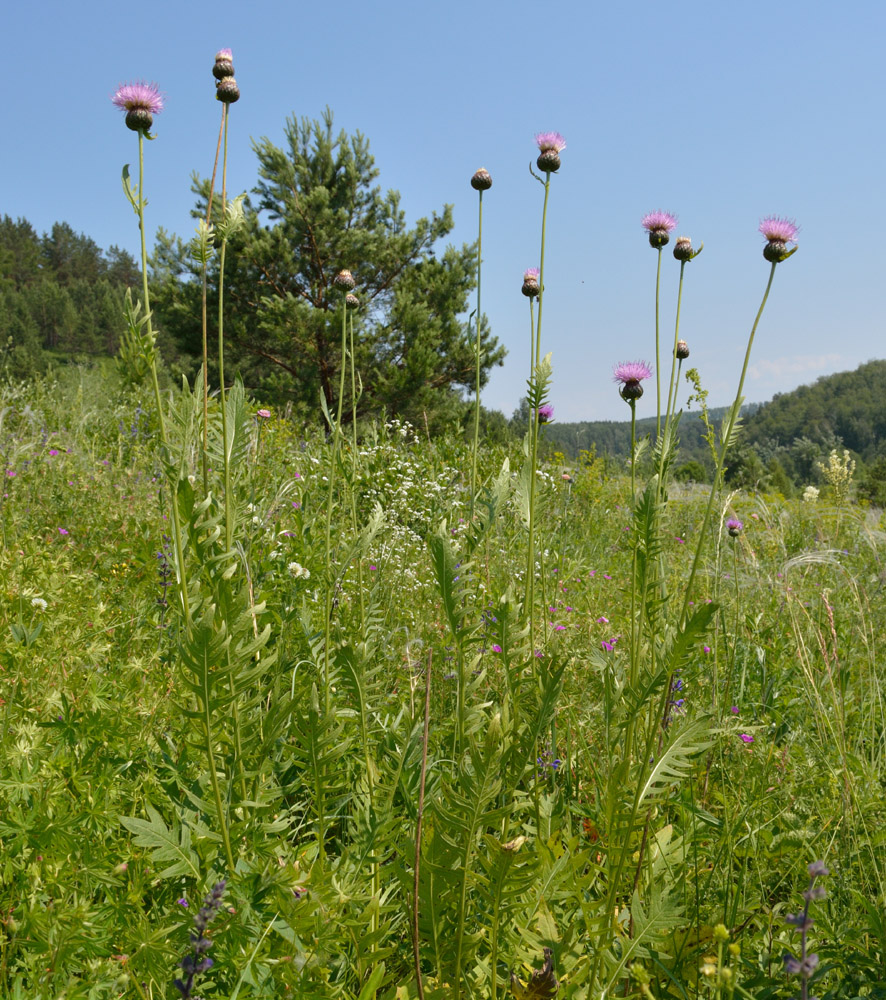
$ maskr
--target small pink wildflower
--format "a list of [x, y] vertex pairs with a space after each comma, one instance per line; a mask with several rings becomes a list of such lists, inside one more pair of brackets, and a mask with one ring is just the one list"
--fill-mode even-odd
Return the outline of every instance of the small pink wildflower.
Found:
[[60, 527], [58, 531], [60, 535], [65, 536], [69, 535], [69, 531], [67, 529]]
[[540, 132], [535, 135], [535, 141], [540, 151], [544, 152], [549, 150], [559, 153], [566, 149], [566, 142], [563, 136], [557, 132]]
[[501, 646], [497, 644], [493, 644], [492, 649], [492, 651], [496, 653], [500, 653], [502, 652], [502, 648]]
[[731, 708], [731, 713], [735, 715], [739, 714], [739, 707], [735, 705], [734, 704]]
[[256, 411], [256, 416], [261, 419], [269, 419], [271, 416], [271, 410], [263, 408]]
[[740, 734], [740, 738], [745, 744], [750, 744], [754, 742], [754, 737], [748, 734]]
[[601, 616], [596, 619], [597, 624], [598, 623], [603, 624], [607, 624], [609, 623], [609, 619], [605, 616]]

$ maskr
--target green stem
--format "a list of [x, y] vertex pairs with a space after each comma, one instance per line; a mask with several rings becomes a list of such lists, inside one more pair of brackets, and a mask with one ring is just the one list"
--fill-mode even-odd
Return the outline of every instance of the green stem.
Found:
[[[231, 459], [228, 436], [228, 422], [224, 368], [224, 283], [226, 248], [227, 240], [223, 237], [220, 249], [218, 319], [218, 340], [220, 399], [222, 421], [224, 481], [225, 551], [230, 553], [233, 543], [233, 532], [230, 471]], [[223, 156], [221, 204], [223, 217], [226, 210], [226, 172], [228, 125], [227, 104], [223, 104]]]
[[324, 697], [325, 709], [327, 716], [330, 709], [330, 659], [332, 606], [335, 575], [332, 565], [331, 554], [332, 510], [333, 506], [335, 482], [340, 445], [341, 424], [346, 372], [347, 340], [347, 289], [342, 291], [342, 313], [341, 368], [336, 420], [333, 430], [333, 449], [331, 466], [329, 472], [329, 484], [325, 539], [325, 560], [327, 571], [326, 611], [324, 625]]
[[[162, 398], [159, 386], [154, 348], [155, 336], [153, 332], [149, 295], [144, 213], [145, 204], [144, 191], [144, 134], [139, 131], [139, 167], [138, 212], [140, 235], [143, 296], [148, 340], [151, 345], [150, 370], [156, 405], [162, 446], [169, 458], [169, 444]], [[172, 501], [171, 506], [176, 563], [177, 580], [186, 627], [189, 631], [192, 625], [185, 571], [184, 554], [177, 492], [178, 480], [172, 486]]]
[[689, 576], [686, 587], [680, 619], [681, 625], [685, 623], [691, 595], [691, 590], [697, 570], [716, 495], [720, 484], [729, 442], [738, 416], [747, 369], [756, 331], [768, 298], [775, 273], [776, 263], [773, 261], [766, 288], [749, 336], [741, 375], [734, 403], [728, 419], [728, 425], [724, 427], [721, 437], [721, 445], [715, 470], [714, 479], [703, 519], [699, 531], [699, 535]]
[[[355, 367], [354, 320], [352, 312], [349, 319], [349, 344], [351, 387], [352, 452], [352, 476], [351, 491], [352, 523], [355, 539], [358, 532], [358, 524], [356, 498], [356, 485], [358, 477], [359, 463], [358, 450], [357, 415], [356, 373]], [[362, 636], [365, 625], [363, 563], [362, 558], [357, 560], [359, 605]]]
[[675, 406], [675, 372], [677, 359], [676, 355], [679, 336], [680, 317], [684, 272], [686, 261], [681, 261], [676, 314], [675, 329], [668, 396], [666, 411], [665, 434], [670, 426], [672, 398]]
[[[203, 439], [202, 468], [204, 494], [208, 494], [208, 386], [208, 310], [207, 297], [208, 281], [206, 252], [208, 244], [203, 248], [204, 252], [202, 263], [202, 299], [201, 308], [203, 375]], [[210, 226], [212, 219], [212, 203], [219, 155], [226, 118], [225, 112], [228, 105], [223, 103], [220, 125], [207, 205], [206, 224]]]
[[659, 343], [660, 317], [660, 278], [661, 268], [662, 248], [658, 247], [658, 255], [656, 285], [655, 302], [655, 333], [656, 355], [655, 369], [656, 371], [656, 406], [657, 418], [656, 437], [660, 437], [661, 429], [660, 388], [660, 381], [659, 362], [660, 358]]
[[475, 395], [474, 432], [473, 440], [470, 512], [471, 521], [473, 520], [474, 500], [477, 490], [477, 459], [479, 432], [480, 410], [481, 368], [481, 279], [482, 257], [482, 207], [483, 191], [479, 190], [478, 248], [477, 283], [477, 306], [475, 322], [476, 326], [476, 372]]
[[535, 347], [535, 367], [540, 363], [540, 352], [542, 317], [542, 308], [544, 289], [544, 272], [545, 252], [546, 218], [551, 175], [548, 171], [545, 176], [545, 191], [543, 211], [539, 274], [538, 313], [538, 320], [536, 328]]

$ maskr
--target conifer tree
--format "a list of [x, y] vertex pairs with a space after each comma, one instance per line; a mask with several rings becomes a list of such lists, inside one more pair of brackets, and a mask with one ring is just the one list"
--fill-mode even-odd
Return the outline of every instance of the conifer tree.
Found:
[[[415, 419], [460, 408], [460, 387], [470, 388], [474, 377], [474, 344], [465, 318], [476, 271], [475, 246], [436, 248], [454, 227], [451, 205], [408, 227], [397, 191], [383, 192], [374, 182], [379, 174], [364, 135], [333, 134], [332, 113], [327, 109], [321, 121], [289, 117], [282, 149], [266, 138], [253, 143], [260, 179], [245, 203], [246, 224], [229, 245], [226, 266], [226, 339], [233, 363], [250, 389], [268, 399], [288, 400], [316, 414], [321, 392], [331, 412], [339, 382], [342, 296], [332, 285], [335, 275], [345, 267], [355, 275], [360, 308], [355, 313], [356, 361], [363, 385], [359, 414], [385, 412]], [[188, 259], [184, 245], [161, 234], [153, 262], [155, 285], [154, 306], [162, 326], [173, 333], [180, 347], [197, 356], [200, 339], [199, 282], [180, 279], [198, 274], [198, 265]], [[505, 352], [482, 322], [483, 383], [494, 364], [501, 364]], [[194, 217], [204, 216], [209, 185], [195, 180], [198, 203]], [[352, 419], [347, 399], [343, 420]]]

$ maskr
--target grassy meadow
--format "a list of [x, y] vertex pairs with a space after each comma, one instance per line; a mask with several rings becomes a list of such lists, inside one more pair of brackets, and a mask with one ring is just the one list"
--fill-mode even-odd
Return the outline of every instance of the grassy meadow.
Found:
[[531, 446], [479, 447], [476, 496], [470, 488], [471, 442], [393, 421], [325, 435], [254, 404], [238, 385], [208, 401], [205, 469], [200, 388], [164, 391], [166, 446], [150, 389], [130, 387], [110, 370], [71, 367], [58, 377], [0, 389], [0, 445], [4, 463], [0, 693], [0, 993], [15, 998], [307, 997], [328, 998], [661, 997], [886, 997], [886, 916], [883, 522], [841, 495], [806, 502], [720, 491], [693, 571], [709, 489], [659, 485], [657, 457], [640, 461], [635, 475], [606, 476], [602, 461], [566, 468], [552, 461], [527, 474]]

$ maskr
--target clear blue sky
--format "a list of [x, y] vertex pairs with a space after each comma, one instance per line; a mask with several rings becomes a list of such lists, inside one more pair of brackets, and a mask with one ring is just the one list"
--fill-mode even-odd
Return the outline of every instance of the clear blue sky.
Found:
[[[627, 409], [610, 381], [611, 367], [620, 360], [654, 359], [654, 257], [639, 223], [644, 213], [660, 207], [680, 215], [678, 231], [706, 244], [703, 254], [687, 268], [681, 326], [714, 406], [732, 400], [750, 326], [769, 274], [756, 224], [766, 214], [788, 215], [800, 224], [800, 250], [779, 269], [755, 345], [745, 396], [755, 401], [885, 354], [882, 294], [886, 242], [869, 217], [883, 189], [886, 7], [882, 2], [654, 2], [529, 4], [524, 2], [360, 3], [229, 2], [47, 3], [8, 7], [5, 24], [0, 213], [27, 217], [40, 233], [62, 219], [98, 242], [137, 250], [137, 227], [119, 185], [121, 165], [136, 158], [137, 143], [109, 99], [118, 83], [141, 78], [156, 81], [168, 98], [148, 151], [148, 227], [191, 235], [189, 174], [210, 172], [218, 121], [211, 68], [216, 49], [231, 46], [242, 97], [232, 113], [229, 192], [250, 188], [257, 179], [251, 137], [281, 141], [286, 115], [318, 117], [328, 103], [341, 127], [369, 137], [384, 188], [399, 188], [409, 220], [454, 203], [457, 243], [476, 239], [477, 196], [468, 181], [480, 165], [492, 172], [493, 188], [484, 195], [483, 308], [510, 355], [484, 392], [484, 403], [511, 413], [523, 391], [528, 363], [528, 305], [520, 293], [522, 271], [538, 263], [543, 188], [528, 175], [535, 131], [559, 130], [569, 142], [550, 197], [543, 349], [553, 351], [557, 419], [626, 419]], [[671, 342], [678, 270], [667, 248], [663, 271], [663, 338]], [[646, 393], [637, 414], [654, 412], [654, 393]]]

